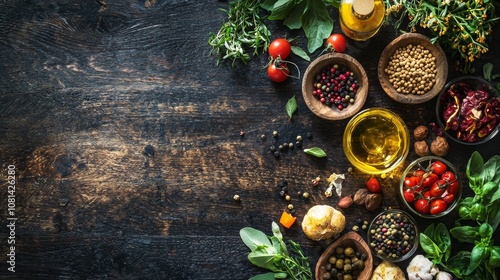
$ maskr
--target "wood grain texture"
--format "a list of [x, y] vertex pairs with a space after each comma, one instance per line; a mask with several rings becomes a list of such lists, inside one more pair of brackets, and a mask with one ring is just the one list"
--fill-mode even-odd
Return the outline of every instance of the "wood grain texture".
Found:
[[[15, 165], [17, 174], [16, 205], [17, 224], [16, 233], [16, 274], [6, 271], [6, 242], [0, 241], [0, 279], [247, 279], [261, 271], [250, 264], [246, 257], [248, 250], [239, 238], [239, 230], [247, 225], [271, 233], [271, 221], [277, 221], [287, 203], [278, 196], [277, 183], [286, 180], [292, 193], [307, 191], [312, 195], [308, 200], [292, 197], [299, 222], [310, 206], [317, 204], [337, 205], [338, 197], [325, 198], [326, 181], [313, 188], [309, 182], [318, 175], [325, 180], [332, 172], [345, 173], [349, 165], [343, 154], [341, 137], [348, 120], [334, 122], [321, 119], [310, 113], [301, 96], [301, 80], [291, 79], [280, 85], [270, 82], [263, 68], [268, 61], [265, 54], [253, 58], [250, 63], [233, 68], [225, 63], [217, 67], [207, 42], [209, 32], [216, 32], [226, 15], [217, 9], [228, 7], [225, 1], [155, 1], [121, 0], [63, 0], [29, 1], [0, 1], [0, 183], [3, 191], [7, 185], [5, 173], [9, 164]], [[389, 108], [403, 117], [410, 129], [434, 121], [434, 101], [415, 106], [398, 104], [386, 96], [377, 80], [378, 57], [384, 48], [397, 34], [387, 25], [366, 47], [350, 41], [347, 52], [362, 64], [369, 78], [370, 88], [364, 108], [379, 106]], [[498, 138], [487, 144], [472, 148], [450, 143], [452, 152], [447, 158], [463, 173], [470, 154], [477, 149], [486, 158], [498, 153]], [[269, 151], [269, 146], [293, 142], [298, 134], [304, 138], [303, 147], [322, 147], [329, 156], [323, 159], [307, 156], [300, 148], [284, 151], [277, 160]], [[300, 243], [309, 257], [313, 268], [324, 247], [320, 244], [306, 239], [298, 223], [284, 232], [284, 236]], [[383, 181], [384, 206], [395, 206], [398, 176], [396, 171]], [[370, 177], [355, 170], [346, 176], [344, 194], [354, 193]], [[305, 49], [306, 41], [299, 31], [289, 31], [277, 22], [269, 22], [273, 36], [299, 37], [294, 42]], [[349, 229], [358, 218], [369, 220], [376, 214], [358, 206], [345, 211]], [[295, 94], [299, 109], [290, 122], [285, 111], [285, 103]], [[492, 45], [491, 51], [479, 62], [492, 61], [499, 65], [500, 46]], [[309, 63], [292, 57], [303, 73]], [[2, 217], [6, 217], [7, 210], [4, 203], [0, 208]], [[3, 223], [0, 229], [2, 237], [9, 233]], [[0, 201], [7, 201], [7, 192], [1, 191]], [[233, 200], [233, 194], [241, 195], [240, 203]], [[279, 138], [272, 138], [272, 131], [278, 131]], [[407, 162], [417, 157], [411, 153]], [[429, 221], [419, 221], [423, 228]], [[449, 77], [460, 74], [450, 71]]]

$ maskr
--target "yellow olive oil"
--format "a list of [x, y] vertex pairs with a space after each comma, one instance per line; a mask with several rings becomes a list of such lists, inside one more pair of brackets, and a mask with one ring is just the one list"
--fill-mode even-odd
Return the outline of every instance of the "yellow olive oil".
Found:
[[379, 30], [385, 18], [385, 6], [383, 0], [342, 0], [339, 10], [341, 28], [344, 34], [353, 40], [364, 41], [374, 36]]
[[371, 108], [359, 113], [349, 122], [344, 133], [343, 141], [344, 151], [349, 161], [356, 167], [362, 171], [372, 174], [379, 174], [388, 172], [392, 170], [402, 163], [408, 154], [409, 150], [409, 132], [404, 122], [397, 115], [386, 109], [380, 108]]

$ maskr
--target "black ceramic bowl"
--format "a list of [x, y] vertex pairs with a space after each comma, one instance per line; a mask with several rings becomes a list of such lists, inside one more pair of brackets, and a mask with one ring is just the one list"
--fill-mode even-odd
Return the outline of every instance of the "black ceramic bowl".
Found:
[[[447, 83], [438, 96], [436, 107], [436, 114], [438, 124], [447, 136], [456, 142], [467, 145], [477, 145], [482, 144], [494, 138], [498, 133], [500, 129], [499, 120], [491, 129], [487, 129], [489, 133], [483, 136], [476, 136], [480, 134], [475, 131], [476, 139], [467, 139], [466, 135], [460, 127], [465, 120], [462, 113], [463, 109], [467, 88], [474, 91], [484, 91], [488, 93], [487, 101], [495, 98], [499, 99], [499, 101], [492, 106], [490, 106], [491, 112], [496, 110], [500, 117], [500, 98], [498, 91], [488, 82], [481, 77], [473, 76], [463, 76], [458, 78], [454, 79]], [[456, 119], [458, 128], [456, 129], [452, 126], [446, 127], [446, 122], [444, 114], [445, 110], [450, 109], [451, 104], [457, 104], [456, 100], [450, 94], [450, 89], [459, 94], [458, 101], [458, 106], [456, 107], [458, 119]], [[473, 112], [479, 121], [484, 117], [485, 106], [483, 106]], [[472, 113], [469, 109], [467, 113]], [[483, 127], [483, 124], [479, 124]]]

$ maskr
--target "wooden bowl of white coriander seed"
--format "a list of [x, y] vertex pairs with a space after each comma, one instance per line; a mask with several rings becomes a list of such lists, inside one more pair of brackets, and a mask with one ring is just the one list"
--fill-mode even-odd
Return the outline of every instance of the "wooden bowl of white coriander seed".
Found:
[[428, 37], [417, 33], [406, 33], [401, 35], [388, 44], [380, 56], [378, 67], [378, 75], [379, 81], [386, 94], [394, 100], [400, 103], [407, 104], [418, 104], [426, 102], [437, 96], [445, 84], [448, 76], [448, 65], [446, 56], [443, 50], [437, 43], [433, 44]]

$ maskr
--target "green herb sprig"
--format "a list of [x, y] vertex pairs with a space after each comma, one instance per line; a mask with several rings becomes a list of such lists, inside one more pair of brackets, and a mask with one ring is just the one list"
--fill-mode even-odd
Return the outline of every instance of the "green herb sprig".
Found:
[[404, 21], [405, 17], [409, 19], [407, 30], [415, 32], [417, 28], [421, 28], [429, 30], [432, 35], [431, 42], [437, 42], [443, 47], [451, 50], [453, 55], [458, 55], [464, 62], [464, 73], [469, 70], [472, 62], [488, 51], [487, 41], [491, 38], [493, 27], [500, 19], [500, 17], [495, 16], [495, 10], [494, 1], [488, 0], [474, 0], [470, 1], [458, 0], [384, 0], [386, 4], [388, 14], [398, 14], [401, 16], [394, 23], [395, 27], [399, 28]]
[[256, 275], [249, 280], [264, 280], [285, 279], [308, 280], [313, 279], [313, 277], [308, 259], [304, 254], [299, 244], [289, 239], [291, 254], [288, 250], [287, 245], [284, 241], [278, 225], [272, 221], [272, 228], [273, 236], [268, 236], [263, 232], [250, 227], [245, 227], [240, 230], [240, 236], [243, 242], [249, 247], [251, 251], [248, 255], [248, 258], [251, 263], [259, 267], [273, 271], [272, 272]]
[[217, 33], [210, 33], [208, 42], [212, 49], [211, 54], [218, 54], [217, 65], [224, 59], [231, 59], [233, 68], [236, 61], [240, 60], [246, 63], [251, 59], [251, 55], [257, 55], [260, 51], [265, 52], [270, 44], [270, 38], [271, 34], [265, 23], [266, 17], [260, 15], [261, 7], [261, 0], [236, 0], [229, 3], [229, 10], [221, 9], [228, 14], [228, 19], [221, 26]]
[[[475, 195], [461, 200], [458, 205], [460, 219], [455, 226], [449, 232], [443, 224], [429, 226], [420, 236], [420, 245], [430, 259], [434, 262], [461, 279], [487, 279], [497, 280], [498, 270], [500, 266], [500, 246], [494, 245], [493, 236], [500, 222], [500, 155], [495, 155], [485, 163], [479, 152], [473, 152], [466, 169], [466, 174], [469, 180], [469, 186], [473, 191]], [[454, 256], [450, 258], [451, 250], [451, 244], [450, 233], [458, 242], [475, 244], [471, 251], [460, 251]], [[461, 225], [462, 220], [472, 224]]]
[[305, 153], [316, 157], [326, 157], [327, 155], [321, 148], [317, 147], [311, 147], [313, 148], [308, 148], [303, 150]]
[[295, 95], [287, 101], [285, 108], [288, 116], [290, 120], [291, 120], [294, 113], [297, 109], [297, 104], [296, 100]]

